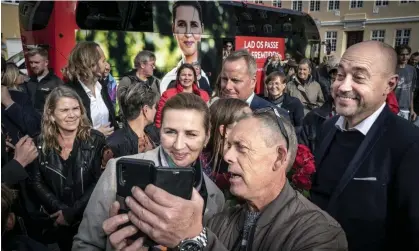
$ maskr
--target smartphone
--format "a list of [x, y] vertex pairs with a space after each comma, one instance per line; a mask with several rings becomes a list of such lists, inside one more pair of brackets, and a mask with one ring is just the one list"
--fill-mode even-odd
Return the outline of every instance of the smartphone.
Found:
[[153, 184], [158, 187], [161, 188], [171, 194], [185, 199], [190, 200], [192, 195], [193, 187], [195, 179], [195, 173], [193, 168], [178, 168], [157, 167], [155, 170], [155, 175]]
[[117, 199], [121, 206], [121, 210], [125, 204], [120, 202], [125, 202], [125, 198], [132, 195], [131, 190], [133, 186], [137, 186], [143, 189], [149, 184], [153, 183], [154, 170], [155, 166], [153, 161], [146, 160], [140, 159], [122, 158], [117, 161], [116, 165], [117, 183]]
[[[154, 162], [147, 160], [126, 158], [122, 158], [117, 161], [116, 165], [117, 187], [116, 199], [120, 205], [119, 214], [124, 214], [128, 213], [130, 209], [126, 206], [125, 201], [126, 196], [132, 196], [131, 190], [133, 186], [137, 186], [144, 190], [147, 185], [153, 183], [154, 169]], [[135, 240], [141, 237], [145, 236], [142, 232], [138, 232], [132, 236], [128, 239]], [[118, 228], [120, 229], [133, 223], [129, 222], [122, 225]], [[147, 242], [147, 244], [153, 245], [154, 243]]]
[[[116, 162], [117, 186], [117, 191], [116, 198], [120, 205], [119, 214], [128, 213], [130, 209], [125, 205], [125, 198], [128, 196], [132, 196], [131, 190], [133, 186], [137, 186], [144, 190], [148, 184], [152, 184], [176, 196], [189, 200], [191, 199], [195, 178], [195, 173], [193, 168], [179, 168], [155, 167], [154, 162], [152, 161], [139, 159], [121, 158]], [[150, 239], [146, 237], [145, 245], [149, 247], [158, 245]], [[145, 235], [138, 231], [137, 234], [133, 235], [129, 239], [135, 240]], [[132, 223], [127, 223], [119, 227], [122, 228]]]

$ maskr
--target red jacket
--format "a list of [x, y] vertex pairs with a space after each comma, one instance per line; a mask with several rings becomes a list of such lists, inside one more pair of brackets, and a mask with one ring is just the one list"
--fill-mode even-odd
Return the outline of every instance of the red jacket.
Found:
[[[167, 89], [162, 95], [159, 101], [159, 103], [157, 109], [155, 120], [156, 127], [159, 128], [161, 127], [161, 121], [162, 111], [165, 104], [167, 100], [179, 93], [182, 93], [184, 89], [182, 85], [178, 82], [175, 88], [173, 88]], [[194, 83], [192, 87], [193, 87], [193, 93], [200, 96], [205, 102], [209, 102], [209, 96], [206, 91], [205, 91], [201, 89]]]
[[393, 91], [389, 93], [387, 97], [386, 102], [388, 105], [390, 109], [393, 113], [398, 114], [399, 112], [399, 108], [397, 99], [394, 92]]

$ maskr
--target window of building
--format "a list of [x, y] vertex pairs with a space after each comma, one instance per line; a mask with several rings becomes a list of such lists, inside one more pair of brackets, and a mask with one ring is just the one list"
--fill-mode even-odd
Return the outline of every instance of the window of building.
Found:
[[282, 5], [281, 0], [273, 0], [272, 2], [272, 6], [277, 7], [282, 7]]
[[409, 44], [411, 31], [410, 29], [398, 29], [397, 31], [396, 29], [395, 46], [403, 45], [405, 44], [407, 45]]
[[339, 10], [340, 5], [340, 1], [338, 0], [329, 0], [328, 3], [328, 10]]
[[351, 0], [350, 3], [350, 8], [362, 8], [363, 6], [363, 1], [361, 0]]
[[314, 0], [316, 1], [311, 0], [310, 3], [310, 11], [320, 11], [320, 0]]
[[371, 40], [377, 41], [384, 42], [385, 36], [385, 30], [373, 30], [371, 34]]
[[399, 2], [403, 4], [406, 3], [413, 3], [417, 1], [414, 0], [411, 0], [407, 1], [401, 1]]
[[325, 37], [326, 43], [330, 43], [331, 48], [331, 52], [336, 52], [337, 44], [337, 31], [327, 31]]
[[389, 2], [388, 0], [376, 0], [375, 2], [375, 6], [388, 6]]
[[259, 0], [258, 0], [253, 1], [257, 4], [263, 4], [263, 1]]
[[293, 0], [292, 3], [292, 9], [298, 11], [302, 11], [302, 1], [297, 1]]

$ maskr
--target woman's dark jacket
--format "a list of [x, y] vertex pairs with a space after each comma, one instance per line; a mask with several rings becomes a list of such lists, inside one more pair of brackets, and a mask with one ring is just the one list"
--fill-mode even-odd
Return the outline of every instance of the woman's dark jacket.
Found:
[[74, 225], [81, 221], [83, 212], [87, 204], [91, 194], [101, 174], [101, 167], [102, 151], [105, 145], [105, 138], [103, 134], [97, 131], [92, 129], [88, 140], [84, 141], [76, 139], [74, 143], [72, 152], [69, 158], [65, 161], [62, 160], [59, 154], [56, 150], [48, 150], [45, 155], [42, 150], [42, 140], [39, 136], [37, 139], [37, 145], [39, 152], [38, 158], [30, 168], [29, 186], [35, 194], [43, 207], [50, 215], [62, 209], [64, 218], [69, 225]]
[[314, 153], [316, 146], [318, 142], [318, 138], [321, 132], [323, 123], [329, 118], [331, 117], [332, 109], [332, 105], [333, 101], [330, 96], [330, 99], [320, 107], [314, 109], [308, 113], [305, 117], [303, 121], [302, 128], [298, 137], [299, 143], [305, 145], [310, 148], [311, 152]]
[[[288, 113], [290, 117], [290, 120], [293, 125], [297, 129], [301, 127], [303, 123], [304, 113], [304, 109], [302, 104], [299, 99], [293, 97], [286, 93], [283, 94], [283, 98], [282, 105], [279, 107], [288, 111]], [[267, 100], [276, 105], [279, 106], [279, 104], [276, 104], [274, 99], [267, 98]]]
[[[127, 123], [124, 123], [124, 127], [116, 131], [106, 139], [107, 143], [107, 147], [111, 149], [113, 154], [113, 158], [116, 158], [124, 156], [133, 155], [138, 153], [138, 147], [139, 143], [137, 134], [133, 131]], [[154, 146], [158, 146], [160, 144], [159, 139], [158, 131], [153, 128], [153, 125], [148, 125], [144, 130], [145, 133], [149, 138]]]
[[[92, 123], [90, 105], [90, 99], [89, 97], [78, 80], [75, 81], [71, 81], [66, 83], [66, 85], [76, 91], [77, 93], [80, 97], [86, 110], [87, 116]], [[103, 100], [105, 104], [109, 111], [109, 121], [114, 129], [115, 130], [119, 128], [116, 120], [116, 116], [114, 107], [111, 99], [108, 93], [107, 88], [102, 85], [101, 94]]]
[[18, 142], [18, 140], [26, 135], [33, 137], [40, 133], [41, 123], [41, 116], [34, 108], [29, 96], [22, 92], [14, 90], [9, 90], [10, 96], [15, 103], [8, 107], [1, 106], [1, 114], [2, 132], [10, 136], [14, 145]]

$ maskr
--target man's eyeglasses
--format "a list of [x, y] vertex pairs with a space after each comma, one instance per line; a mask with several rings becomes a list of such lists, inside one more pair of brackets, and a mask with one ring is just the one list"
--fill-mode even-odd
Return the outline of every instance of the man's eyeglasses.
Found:
[[277, 125], [279, 126], [280, 130], [286, 141], [287, 145], [287, 149], [288, 151], [289, 143], [289, 138], [283, 122], [282, 123], [281, 118], [285, 119], [285, 117], [280, 114], [278, 110], [273, 107], [268, 107], [264, 108], [258, 109], [253, 112], [255, 114], [261, 114], [271, 112], [273, 112], [276, 118]]

